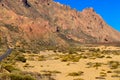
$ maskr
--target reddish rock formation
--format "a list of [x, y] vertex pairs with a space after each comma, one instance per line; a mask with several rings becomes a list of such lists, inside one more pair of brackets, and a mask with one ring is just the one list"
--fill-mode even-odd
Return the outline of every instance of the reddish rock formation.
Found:
[[[103, 43], [120, 42], [120, 33], [115, 30], [105, 23], [101, 16], [97, 14], [96, 13], [93, 8], [89, 8], [85, 9], [81, 12], [79, 12], [75, 10], [70, 9], [70, 7], [62, 5], [58, 3], [56, 3], [51, 0], [28, 0], [29, 2], [29, 8], [27, 8], [22, 5], [20, 0], [2, 0], [0, 3], [0, 32], [4, 34], [3, 36], [6, 37], [9, 44], [14, 44], [18, 41], [19, 41], [23, 44], [21, 45], [25, 45], [27, 44], [29, 46], [24, 46], [24, 48], [28, 48], [27, 47], [32, 45], [34, 47], [47, 46], [68, 46], [71, 44], [91, 43]], [[24, 4], [28, 4], [27, 0], [22, 0]], [[49, 6], [48, 4], [49, 2]], [[4, 3], [4, 7], [3, 5]]]

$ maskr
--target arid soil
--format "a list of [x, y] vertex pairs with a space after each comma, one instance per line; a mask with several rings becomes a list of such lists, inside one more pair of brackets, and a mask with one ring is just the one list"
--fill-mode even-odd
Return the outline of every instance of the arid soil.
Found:
[[[85, 53], [84, 51], [82, 55], [82, 52], [77, 52], [77, 54], [70, 54], [64, 53], [64, 54], [59, 52], [47, 51], [41, 51], [40, 54], [28, 54], [30, 53], [25, 54], [26, 58], [27, 58], [27, 62], [25, 63], [17, 62], [16, 65], [19, 68], [24, 71], [37, 72], [43, 74], [51, 74], [52, 77], [56, 80], [120, 80], [120, 48], [118, 47], [114, 47], [110, 46], [110, 47], [100, 46], [102, 47], [97, 47], [95, 48], [100, 48], [101, 50], [101, 51], [95, 52], [88, 52], [87, 49]], [[81, 56], [78, 61], [75, 59], [78, 59], [73, 57], [71, 58], [67, 56], [72, 56], [70, 55]], [[104, 53], [102, 52], [102, 50], [105, 51], [107, 52]], [[107, 51], [111, 50], [110, 52]], [[94, 55], [91, 54], [93, 53]], [[86, 53], [87, 52], [87, 55]], [[95, 55], [96, 54], [98, 55]], [[68, 58], [70, 59], [67, 59]]]

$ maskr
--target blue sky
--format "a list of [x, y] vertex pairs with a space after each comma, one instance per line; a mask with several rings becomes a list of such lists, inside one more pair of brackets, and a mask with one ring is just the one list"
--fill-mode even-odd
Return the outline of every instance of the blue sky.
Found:
[[70, 7], [79, 11], [82, 11], [84, 8], [93, 7], [96, 12], [97, 13], [102, 16], [102, 17], [108, 25], [109, 25], [120, 32], [120, 0], [53, 0], [62, 4], [69, 5]]

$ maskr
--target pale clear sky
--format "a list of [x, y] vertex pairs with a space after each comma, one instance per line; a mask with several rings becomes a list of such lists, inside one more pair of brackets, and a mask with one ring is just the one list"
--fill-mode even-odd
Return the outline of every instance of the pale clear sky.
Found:
[[68, 5], [72, 8], [74, 8], [79, 11], [81, 11], [85, 8], [89, 7], [93, 7], [96, 12], [102, 16], [102, 17], [108, 25], [109, 25], [120, 32], [120, 0], [53, 0], [62, 4]]

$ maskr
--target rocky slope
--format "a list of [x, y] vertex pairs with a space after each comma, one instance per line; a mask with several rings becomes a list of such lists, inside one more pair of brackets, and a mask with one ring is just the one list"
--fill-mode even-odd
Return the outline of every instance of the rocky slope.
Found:
[[10, 46], [13, 45], [20, 48], [28, 49], [38, 49], [43, 47], [49, 47], [53, 46], [58, 47], [64, 47], [75, 44], [94, 43], [103, 43], [120, 42], [120, 33], [115, 30], [105, 23], [101, 16], [97, 14], [96, 13], [93, 8], [89, 8], [85, 9], [81, 12], [75, 11], [77, 10], [72, 10], [70, 7], [62, 5], [51, 0], [0, 0], [0, 26], [1, 40], [1, 44], [5, 44]]

